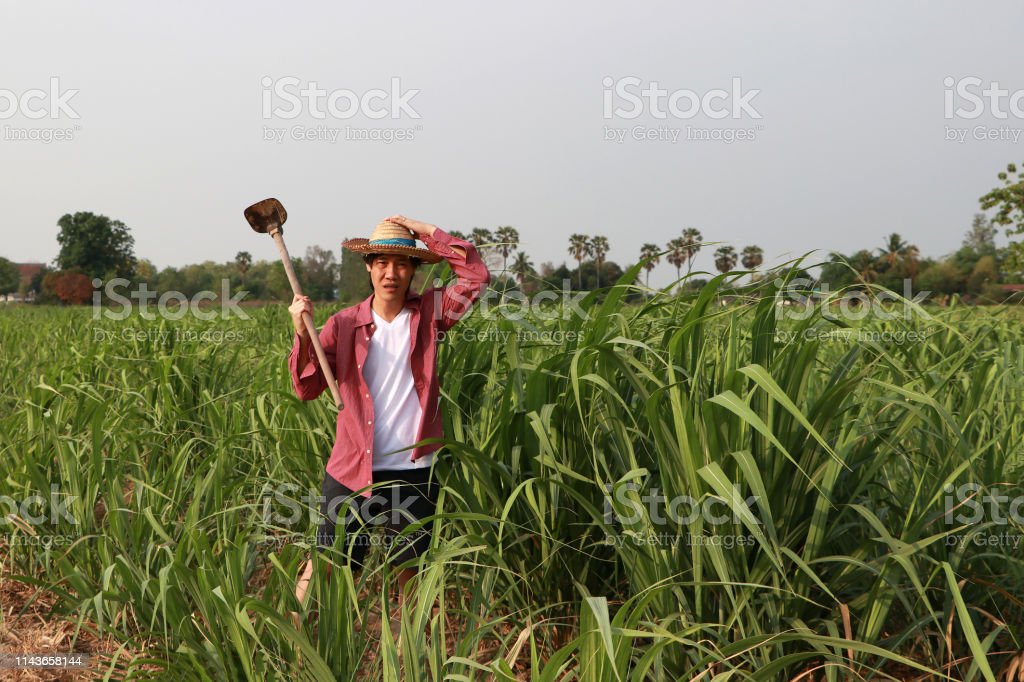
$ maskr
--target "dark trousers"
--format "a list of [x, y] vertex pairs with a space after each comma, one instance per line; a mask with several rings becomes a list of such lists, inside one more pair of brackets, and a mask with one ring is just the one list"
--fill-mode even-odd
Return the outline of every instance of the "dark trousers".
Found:
[[[321, 520], [317, 532], [317, 545], [319, 550], [334, 547], [339, 525], [343, 530], [339, 546], [350, 556], [353, 568], [361, 568], [372, 544], [382, 544], [388, 564], [399, 564], [423, 554], [429, 546], [431, 538], [431, 523], [402, 537], [398, 536], [404, 528], [435, 513], [439, 485], [431, 476], [431, 466], [423, 468], [373, 471], [374, 485], [368, 498], [355, 493], [325, 472], [320, 507]], [[383, 527], [383, 534], [372, 533], [376, 527]]]

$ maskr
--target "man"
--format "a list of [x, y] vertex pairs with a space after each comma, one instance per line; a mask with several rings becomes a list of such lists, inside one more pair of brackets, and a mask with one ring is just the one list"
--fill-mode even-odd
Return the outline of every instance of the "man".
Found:
[[[374, 293], [359, 304], [337, 312], [327, 320], [319, 335], [328, 363], [337, 378], [344, 407], [337, 415], [335, 443], [326, 466], [321, 503], [322, 520], [317, 535], [318, 550], [334, 546], [337, 519], [343, 519], [353, 567], [361, 567], [368, 548], [364, 524], [372, 516], [369, 502], [384, 498], [385, 530], [393, 537], [413, 521], [435, 513], [437, 484], [431, 480], [433, 454], [441, 444], [425, 445], [409, 450], [420, 439], [443, 437], [436, 363], [437, 339], [462, 317], [490, 282], [490, 274], [472, 243], [453, 237], [436, 226], [395, 215], [379, 223], [370, 238], [349, 240], [342, 246], [363, 256]], [[296, 297], [289, 308], [296, 334], [288, 362], [296, 394], [305, 401], [317, 398], [327, 385], [302, 320], [303, 313], [313, 313], [309, 297]], [[421, 296], [408, 290], [420, 262], [435, 263], [446, 258], [458, 280], [447, 287], [427, 289]], [[430, 543], [429, 529], [425, 526], [410, 544], [389, 553], [391, 563], [400, 564], [423, 553]], [[296, 597], [303, 604], [314, 563], [309, 559], [297, 584]], [[370, 485], [384, 481], [389, 486], [384, 495], [362, 500], [349, 514], [341, 507], [371, 496]], [[405, 585], [417, 572], [409, 567], [398, 572], [399, 605], [404, 599]], [[414, 236], [422, 240], [427, 249], [417, 248]]]

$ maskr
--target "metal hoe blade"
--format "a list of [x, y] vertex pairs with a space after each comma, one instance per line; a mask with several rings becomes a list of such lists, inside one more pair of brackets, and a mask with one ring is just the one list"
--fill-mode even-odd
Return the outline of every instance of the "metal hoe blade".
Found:
[[267, 198], [246, 208], [244, 214], [247, 221], [256, 233], [272, 233], [276, 230], [283, 233], [283, 225], [287, 219], [287, 212], [281, 202], [275, 198]]

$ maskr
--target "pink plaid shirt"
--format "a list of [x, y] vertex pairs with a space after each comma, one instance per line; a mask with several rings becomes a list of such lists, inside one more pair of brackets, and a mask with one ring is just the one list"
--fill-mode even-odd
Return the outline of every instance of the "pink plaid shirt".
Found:
[[[417, 440], [443, 437], [442, 416], [439, 406], [439, 385], [436, 368], [437, 339], [440, 332], [446, 332], [464, 315], [490, 282], [490, 274], [474, 246], [437, 228], [432, 236], [422, 238], [426, 248], [446, 258], [457, 278], [456, 282], [444, 288], [430, 288], [421, 295], [408, 292], [405, 306], [410, 309], [410, 353], [412, 373], [423, 413]], [[371, 310], [373, 294], [359, 304], [340, 310], [328, 319], [318, 336], [338, 383], [344, 408], [337, 415], [335, 442], [326, 467], [327, 473], [354, 492], [373, 483], [372, 467], [374, 408], [372, 398], [362, 372], [367, 357], [370, 337], [374, 332]], [[314, 400], [326, 389], [326, 380], [311, 345], [308, 349], [309, 361], [300, 376], [297, 370], [300, 344], [296, 333], [288, 361], [295, 392], [301, 400]], [[414, 461], [440, 448], [440, 444], [434, 443], [413, 448], [410, 459]], [[450, 248], [452, 244], [466, 249], [464, 258]], [[368, 498], [371, 491], [365, 490], [361, 494]]]

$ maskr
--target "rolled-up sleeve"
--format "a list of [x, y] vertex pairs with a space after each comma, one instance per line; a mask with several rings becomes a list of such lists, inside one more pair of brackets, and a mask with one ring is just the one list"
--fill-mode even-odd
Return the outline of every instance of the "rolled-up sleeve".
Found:
[[[302, 400], [312, 400], [318, 397], [327, 387], [327, 382], [312, 344], [308, 344], [307, 349], [309, 360], [300, 375], [298, 368], [298, 362], [301, 344], [298, 332], [293, 338], [293, 345], [288, 360], [289, 367], [296, 395]], [[337, 377], [336, 358], [336, 317], [332, 315], [318, 335], [332, 373]]]
[[[454, 283], [444, 288], [440, 309], [434, 312], [438, 317], [437, 323], [440, 330], [445, 331], [454, 325], [467, 311], [490, 283], [490, 274], [478, 251], [472, 243], [452, 236], [440, 228], [436, 228], [432, 236], [423, 237], [423, 241], [428, 249], [446, 259], [457, 279]], [[464, 257], [450, 247], [459, 246], [466, 252]]]

